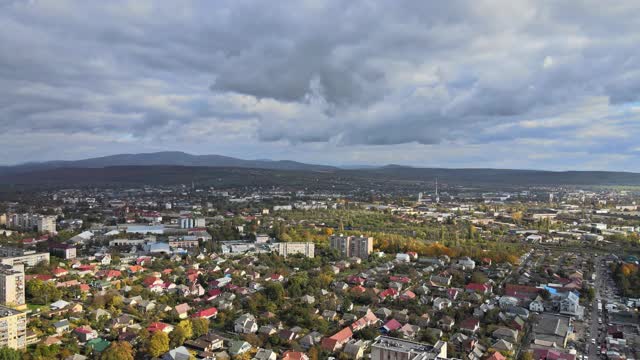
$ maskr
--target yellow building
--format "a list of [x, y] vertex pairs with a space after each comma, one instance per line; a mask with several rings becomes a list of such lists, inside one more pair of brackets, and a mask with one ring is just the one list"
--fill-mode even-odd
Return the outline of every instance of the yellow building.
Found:
[[27, 318], [26, 313], [15, 310], [4, 306], [0, 306], [0, 347], [6, 346], [7, 347], [18, 350], [26, 348], [26, 338]]

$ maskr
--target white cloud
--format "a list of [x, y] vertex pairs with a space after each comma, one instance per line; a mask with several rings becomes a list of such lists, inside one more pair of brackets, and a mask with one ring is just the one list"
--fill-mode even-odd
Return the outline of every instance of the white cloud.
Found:
[[[550, 167], [562, 166], [562, 160], [549, 164], [549, 154], [563, 155], [567, 167], [586, 161], [581, 154], [614, 154], [625, 160], [636, 146], [628, 139], [638, 135], [636, 104], [640, 101], [640, 69], [636, 60], [640, 54], [640, 6], [632, 1], [612, 1], [605, 8], [596, 2], [565, 3], [550, 1], [451, 1], [444, 3], [416, 2], [412, 3], [345, 1], [308, 2], [186, 1], [173, 3], [142, 1], [75, 2], [38, 0], [6, 2], [0, 11], [0, 124], [14, 137], [39, 136], [45, 139], [81, 134], [131, 141], [133, 149], [168, 148], [264, 157], [292, 157], [313, 162], [372, 161], [448, 166], [457, 164]], [[52, 155], [84, 157], [121, 150], [109, 142], [96, 142], [93, 147], [58, 140], [46, 145]], [[507, 143], [564, 138], [545, 153], [524, 148], [515, 153], [501, 150]], [[32, 161], [43, 145], [23, 141], [7, 155], [6, 162]], [[215, 136], [216, 144], [201, 141]], [[422, 156], [416, 160], [406, 149]], [[439, 154], [438, 161], [426, 154]], [[609, 144], [611, 138], [625, 140]]]

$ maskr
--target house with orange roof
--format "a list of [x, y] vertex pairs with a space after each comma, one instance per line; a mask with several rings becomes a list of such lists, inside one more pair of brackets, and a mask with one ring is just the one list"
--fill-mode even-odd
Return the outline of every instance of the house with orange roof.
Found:
[[350, 327], [346, 327], [329, 337], [323, 339], [321, 345], [322, 349], [327, 351], [334, 352], [339, 349], [340, 349], [353, 337], [353, 333]]
[[166, 333], [169, 333], [173, 331], [174, 327], [171, 325], [166, 323], [160, 322], [153, 322], [147, 327], [147, 331], [151, 333], [153, 333], [157, 331], [162, 331]]

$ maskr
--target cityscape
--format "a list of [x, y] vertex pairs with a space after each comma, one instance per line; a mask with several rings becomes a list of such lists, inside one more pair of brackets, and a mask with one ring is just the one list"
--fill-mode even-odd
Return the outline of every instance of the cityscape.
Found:
[[0, 360], [640, 360], [640, 87], [640, 3], [628, 0], [594, 1], [465, 0], [437, 1], [302, 0], [298, 1], [0, 0], [0, 247]]

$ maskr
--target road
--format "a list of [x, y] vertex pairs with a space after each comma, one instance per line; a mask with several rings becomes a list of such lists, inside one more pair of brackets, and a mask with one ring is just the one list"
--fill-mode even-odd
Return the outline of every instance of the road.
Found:
[[[607, 325], [609, 322], [608, 313], [606, 309], [607, 300], [616, 293], [616, 289], [608, 272], [605, 263], [601, 257], [596, 262], [596, 280], [595, 285], [596, 295], [592, 305], [590, 329], [590, 335], [587, 340], [589, 344], [589, 353], [588, 351], [589, 360], [595, 360], [600, 358], [600, 348], [605, 342]], [[600, 301], [602, 305], [602, 311], [599, 313], [597, 304]], [[596, 339], [596, 345], [591, 343], [591, 339]], [[598, 320], [600, 318], [603, 320], [601, 325]]]
[[602, 264], [599, 260], [595, 262], [596, 276], [595, 286], [596, 294], [592, 304], [591, 315], [589, 330], [589, 336], [585, 339], [589, 347], [589, 352], [588, 354], [589, 360], [596, 360], [599, 356], [599, 347], [597, 341], [595, 345], [591, 343], [591, 339], [594, 338], [598, 339], [600, 335], [599, 332], [599, 328], [598, 317], [601, 316], [598, 310], [598, 301], [601, 301], [601, 295], [600, 290], [604, 284], [603, 273], [606, 275], [606, 272], [603, 272], [601, 267]]

